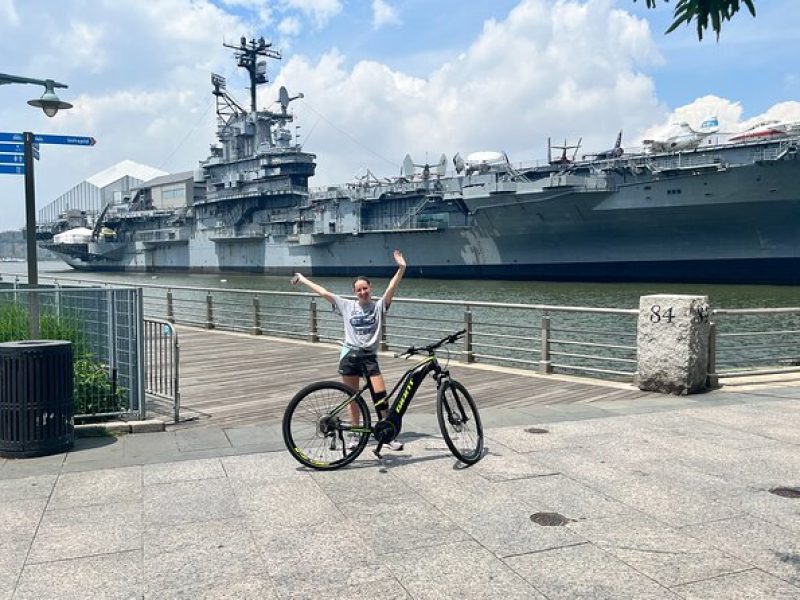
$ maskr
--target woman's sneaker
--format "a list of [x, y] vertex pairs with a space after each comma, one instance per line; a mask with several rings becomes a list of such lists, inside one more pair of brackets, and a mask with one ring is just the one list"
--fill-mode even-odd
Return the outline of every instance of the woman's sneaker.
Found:
[[360, 442], [360, 434], [350, 434], [349, 438], [347, 442], [347, 450], [353, 450], [357, 448]]
[[404, 444], [398, 440], [394, 440], [385, 444], [385, 446], [394, 451], [402, 451], [404, 448]]

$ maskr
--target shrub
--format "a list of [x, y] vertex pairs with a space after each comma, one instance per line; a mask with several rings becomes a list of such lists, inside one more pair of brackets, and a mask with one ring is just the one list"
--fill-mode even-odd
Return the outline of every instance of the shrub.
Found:
[[[93, 357], [90, 350], [79, 318], [66, 312], [58, 314], [43, 306], [40, 315], [40, 339], [71, 341], [73, 349], [74, 405], [76, 414], [92, 414], [104, 412], [119, 412], [127, 409], [127, 405], [125, 389], [119, 388], [109, 375], [107, 366]], [[2, 303], [0, 307], [0, 342], [15, 341], [29, 339], [29, 317], [26, 305], [15, 303]]]

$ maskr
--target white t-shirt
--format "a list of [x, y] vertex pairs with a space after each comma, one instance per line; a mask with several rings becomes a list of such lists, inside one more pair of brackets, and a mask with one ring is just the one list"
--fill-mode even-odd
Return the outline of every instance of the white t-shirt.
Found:
[[383, 299], [371, 300], [367, 305], [363, 306], [355, 299], [345, 299], [337, 295], [333, 295], [334, 302], [333, 307], [334, 311], [343, 317], [345, 336], [345, 344], [350, 347], [363, 349], [375, 353], [379, 347], [383, 320], [386, 310]]

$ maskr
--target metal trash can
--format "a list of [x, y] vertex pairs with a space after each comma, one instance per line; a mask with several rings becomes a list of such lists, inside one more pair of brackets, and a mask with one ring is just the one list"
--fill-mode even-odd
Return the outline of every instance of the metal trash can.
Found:
[[46, 455], [65, 451], [72, 447], [74, 440], [74, 416], [72, 343], [67, 341], [27, 340], [0, 343], [0, 456], [8, 458], [20, 458]]

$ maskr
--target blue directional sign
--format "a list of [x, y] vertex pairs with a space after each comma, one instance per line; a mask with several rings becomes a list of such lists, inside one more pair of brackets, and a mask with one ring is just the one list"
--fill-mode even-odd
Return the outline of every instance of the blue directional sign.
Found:
[[91, 146], [95, 145], [96, 141], [93, 137], [78, 136], [44, 135], [34, 134], [33, 141], [40, 144], [59, 144], [68, 145]]
[[[0, 132], [0, 174], [25, 174], [25, 135], [21, 133], [5, 132]], [[94, 146], [96, 141], [93, 137], [83, 136], [73, 136], [42, 134], [33, 134], [29, 141], [31, 145], [31, 156], [38, 161], [40, 157], [40, 144], [54, 144], [88, 146]], [[31, 172], [34, 165], [30, 164]]]
[[12, 142], [23, 143], [24, 141], [23, 135], [20, 133], [14, 133], [0, 132], [0, 142]]
[[[57, 144], [68, 145], [91, 146], [95, 145], [96, 141], [94, 137], [80, 136], [50, 135], [51, 134], [34, 134], [33, 141], [39, 144]], [[23, 134], [19, 133], [0, 132], [0, 142], [7, 142], [24, 143]]]
[[0, 153], [9, 153], [20, 154], [24, 153], [24, 144], [20, 143], [0, 143]]

